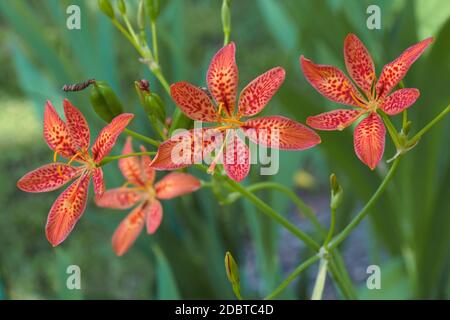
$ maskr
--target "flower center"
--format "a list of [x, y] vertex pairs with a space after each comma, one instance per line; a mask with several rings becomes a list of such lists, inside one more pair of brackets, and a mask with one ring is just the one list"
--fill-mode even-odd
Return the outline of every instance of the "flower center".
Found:
[[375, 112], [379, 107], [379, 102], [376, 100], [371, 100], [367, 103], [366, 108], [370, 111]]

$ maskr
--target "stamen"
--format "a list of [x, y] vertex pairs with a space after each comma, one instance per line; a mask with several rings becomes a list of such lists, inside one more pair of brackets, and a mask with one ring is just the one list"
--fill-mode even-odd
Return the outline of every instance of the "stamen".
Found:
[[231, 118], [225, 118], [221, 120], [224, 121], [222, 122], [236, 124], [240, 126], [241, 126], [245, 123], [244, 122]]
[[231, 125], [228, 125], [224, 126], [220, 126], [215, 128], [215, 129], [220, 131], [224, 131], [228, 129], [232, 129], [234, 127]]
[[364, 109], [366, 109], [366, 104], [358, 98], [356, 96], [353, 92], [350, 91], [350, 94], [353, 99], [357, 104], [360, 107]]

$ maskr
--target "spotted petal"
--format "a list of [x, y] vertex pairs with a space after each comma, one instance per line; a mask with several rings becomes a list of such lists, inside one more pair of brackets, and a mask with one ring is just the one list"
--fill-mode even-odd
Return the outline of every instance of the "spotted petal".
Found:
[[262, 117], [250, 120], [245, 123], [242, 128], [247, 136], [256, 143], [272, 148], [292, 150], [302, 150], [310, 148], [321, 142], [320, 138], [314, 131], [299, 123], [287, 118], [280, 116], [269, 116], [267, 117]]
[[169, 199], [190, 193], [194, 192], [199, 189], [201, 185], [199, 180], [195, 177], [189, 174], [176, 172], [172, 172], [159, 181], [155, 186], [156, 194], [157, 198], [162, 199]]
[[246, 86], [242, 91], [239, 100], [239, 107], [238, 114], [241, 116], [251, 116], [256, 114], [263, 110], [264, 108], [282, 84], [285, 78], [285, 73], [284, 69], [280, 67], [276, 67], [261, 75]]
[[73, 106], [69, 100], [64, 99], [63, 103], [65, 116], [66, 118], [68, 131], [74, 144], [80, 149], [87, 150], [89, 146], [90, 142], [90, 132], [89, 127], [85, 118], [81, 112], [77, 108]]
[[346, 67], [349, 74], [355, 82], [364, 92], [366, 96], [370, 96], [372, 85], [375, 78], [375, 67], [371, 56], [367, 49], [355, 34], [349, 34], [346, 38], [344, 44], [344, 54]]
[[46, 234], [47, 238], [52, 245], [56, 246], [65, 240], [74, 227], [76, 223], [82, 215], [86, 207], [90, 177], [87, 173], [75, 181], [58, 197], [52, 207], [48, 216], [46, 227]]
[[76, 146], [74, 145], [66, 125], [57, 113], [50, 101], [47, 101], [45, 108], [44, 115], [44, 121], [43, 132], [44, 138], [46, 142], [51, 149], [59, 154], [64, 157], [69, 158], [73, 156], [76, 152]]
[[386, 97], [391, 91], [404, 77], [411, 66], [420, 56], [431, 43], [433, 40], [433, 38], [428, 38], [410, 47], [403, 52], [397, 59], [390, 63], [384, 66], [379, 79], [376, 86], [377, 93], [379, 97]]
[[223, 144], [223, 137], [221, 132], [213, 128], [197, 128], [188, 131], [184, 131], [175, 135], [160, 145], [157, 153], [151, 164], [152, 167], [157, 170], [172, 170], [186, 167], [195, 163], [199, 163], [217, 147]]
[[119, 209], [126, 209], [130, 208], [142, 199], [142, 194], [136, 190], [131, 188], [120, 187], [122, 188], [118, 188], [112, 189], [105, 191], [102, 197], [94, 199], [97, 206], [101, 207]]
[[94, 161], [98, 163], [100, 161], [110, 152], [116, 142], [117, 139], [120, 134], [126, 127], [134, 116], [133, 114], [125, 113], [115, 117], [108, 125], [103, 128], [95, 142], [92, 148], [93, 158], [94, 156]]
[[137, 207], [129, 213], [126, 217], [120, 224], [114, 233], [112, 239], [112, 246], [114, 251], [116, 255], [121, 256], [126, 253], [136, 240], [142, 230], [144, 226], [146, 214], [146, 207], [147, 203], [143, 203], [143, 204]]
[[332, 101], [347, 105], [356, 106], [360, 106], [364, 100], [349, 79], [337, 68], [332, 66], [315, 64], [312, 61], [301, 56], [300, 59], [300, 63], [304, 74], [309, 83], [321, 94]]
[[359, 159], [373, 170], [381, 159], [384, 152], [386, 129], [379, 115], [373, 112], [369, 116], [360, 122], [355, 129], [354, 136], [354, 145], [355, 151]]
[[364, 112], [363, 110], [351, 109], [338, 109], [332, 111], [323, 113], [315, 116], [308, 117], [306, 123], [311, 127], [320, 130], [342, 130], [350, 125], [360, 117]]
[[147, 205], [146, 212], [146, 224], [147, 234], [151, 234], [155, 233], [161, 224], [163, 216], [163, 210], [161, 204], [158, 200], [154, 199], [156, 200], [152, 200], [151, 204]]
[[[144, 185], [139, 158], [136, 156], [132, 156], [130, 157], [122, 158], [118, 160], [119, 167], [121, 171], [123, 176], [132, 184], [140, 186]], [[132, 138], [128, 136], [122, 152], [123, 155], [129, 154], [134, 152], [132, 145]]]
[[401, 112], [412, 105], [417, 100], [420, 95], [419, 90], [414, 88], [403, 88], [405, 89], [400, 89], [396, 91], [386, 98], [380, 107], [384, 112], [390, 115], [395, 115]]
[[197, 87], [189, 83], [185, 82], [179, 82], [172, 85], [171, 86], [170, 90], [172, 98], [183, 112], [190, 118], [194, 120], [209, 122], [213, 122], [217, 120], [217, 113], [214, 106], [211, 101], [211, 100], [205, 92]]
[[93, 170], [93, 177], [92, 175], [93, 181], [94, 191], [96, 198], [98, 198], [102, 197], [102, 196], [105, 191], [105, 184], [103, 176], [103, 172], [102, 168], [96, 168], [94, 169]]
[[233, 130], [229, 135], [227, 139], [227, 143], [224, 149], [223, 165], [226, 172], [229, 177], [237, 182], [241, 181], [248, 175], [250, 168], [250, 153], [248, 148], [246, 144], [240, 139], [235, 130]]
[[[141, 157], [141, 161], [142, 177], [143, 175], [145, 181], [148, 183], [152, 184], [155, 178], [155, 169], [151, 167], [151, 163], [152, 161], [149, 155], [144, 155], [142, 156]], [[142, 152], [146, 152], [147, 151], [145, 147], [141, 146], [140, 148]]]
[[208, 70], [206, 79], [210, 92], [218, 104], [222, 104], [224, 109], [228, 115], [233, 115], [238, 83], [238, 69], [235, 60], [235, 44], [231, 42], [216, 53], [212, 60]]
[[54, 163], [50, 164], [47, 164], [28, 173], [17, 182], [17, 186], [22, 190], [28, 192], [46, 192], [58, 189], [69, 181], [78, 176], [82, 173], [83, 168], [79, 167], [75, 167], [62, 163]]

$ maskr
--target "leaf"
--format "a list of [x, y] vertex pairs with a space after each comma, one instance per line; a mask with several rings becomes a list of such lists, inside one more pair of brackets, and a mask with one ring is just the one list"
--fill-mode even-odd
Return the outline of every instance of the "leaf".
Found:
[[162, 300], [168, 300], [166, 299], [176, 300], [181, 298], [177, 285], [177, 283], [169, 263], [159, 246], [156, 245], [152, 248], [156, 258], [156, 265], [157, 287], [157, 299]]

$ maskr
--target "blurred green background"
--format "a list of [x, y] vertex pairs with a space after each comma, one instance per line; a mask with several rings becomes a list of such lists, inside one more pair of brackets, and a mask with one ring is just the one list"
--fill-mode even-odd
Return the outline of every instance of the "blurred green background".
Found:
[[[0, 299], [123, 299], [234, 298], [223, 267], [224, 253], [231, 250], [240, 267], [243, 296], [249, 298], [265, 297], [299, 264], [310, 254], [298, 240], [259, 213], [245, 200], [221, 207], [209, 188], [178, 200], [163, 203], [165, 215], [162, 226], [155, 236], [141, 235], [136, 244], [125, 256], [117, 259], [110, 246], [111, 235], [126, 212], [95, 208], [91, 198], [84, 216], [66, 241], [53, 249], [45, 239], [44, 228], [47, 214], [52, 203], [61, 191], [35, 195], [22, 192], [16, 188], [16, 181], [26, 172], [52, 160], [52, 154], [42, 138], [42, 119], [45, 100], [50, 99], [60, 112], [62, 99], [66, 96], [85, 113], [93, 131], [99, 132], [104, 123], [91, 111], [87, 93], [63, 93], [60, 86], [92, 78], [109, 81], [129, 111], [140, 115], [130, 126], [139, 133], [152, 135], [151, 127], [141, 111], [132, 82], [143, 77], [150, 79], [152, 90], [159, 93], [172, 109], [173, 104], [156, 81], [138, 60], [135, 51], [97, 8], [96, 1], [16, 0], [0, 2], [0, 160]], [[344, 69], [343, 40], [350, 31], [358, 35], [372, 53], [378, 74], [384, 64], [393, 60], [407, 47], [428, 36], [435, 36], [435, 43], [413, 66], [405, 79], [406, 86], [420, 88], [421, 96], [409, 113], [415, 133], [450, 103], [450, 2], [442, 0], [391, 1], [323, 0], [319, 1], [235, 0], [232, 4], [232, 40], [236, 42], [241, 87], [270, 68], [279, 65], [287, 70], [287, 79], [264, 113], [286, 115], [304, 123], [306, 117], [335, 107], [307, 84], [299, 68], [298, 59], [301, 53], [319, 63], [332, 64]], [[345, 261], [360, 298], [408, 299], [413, 298], [450, 298], [450, 212], [449, 189], [450, 169], [448, 141], [450, 121], [445, 119], [424, 137], [418, 146], [404, 158], [393, 182], [370, 216], [342, 246]], [[282, 152], [279, 175], [261, 177], [256, 165], [247, 181], [274, 180], [293, 187], [316, 210], [321, 221], [328, 224], [328, 175], [335, 171], [345, 191], [345, 203], [338, 211], [338, 225], [341, 229], [373, 193], [386, 171], [385, 162], [373, 173], [357, 159], [353, 150], [351, 128], [341, 132], [321, 132], [322, 145], [306, 152]], [[223, 42], [220, 14], [221, 1], [195, 0], [160, 0], [165, 3], [158, 22], [161, 66], [170, 83], [185, 80], [202, 86], [210, 58]], [[274, 191], [260, 193], [273, 207], [303, 229], [312, 232], [312, 228], [288, 199]], [[290, 299], [309, 299], [317, 267], [311, 267], [279, 297]], [[373, 264], [381, 265], [382, 290], [366, 289], [366, 267]], [[66, 29], [66, 9], [70, 3], [81, 7], [82, 30]], [[66, 269], [71, 263], [81, 267], [82, 290], [67, 290]], [[382, 30], [368, 30], [366, 9], [372, 3], [381, 7]], [[123, 184], [115, 162], [105, 167], [107, 186], [115, 187]], [[327, 280], [325, 299], [342, 298], [340, 291]], [[137, 1], [127, 1], [133, 24]], [[384, 161], [394, 154], [392, 143], [387, 142]], [[120, 153], [122, 138], [112, 154]]]

